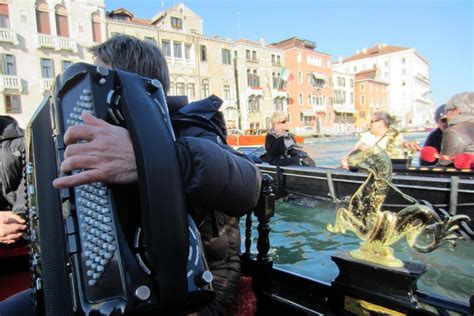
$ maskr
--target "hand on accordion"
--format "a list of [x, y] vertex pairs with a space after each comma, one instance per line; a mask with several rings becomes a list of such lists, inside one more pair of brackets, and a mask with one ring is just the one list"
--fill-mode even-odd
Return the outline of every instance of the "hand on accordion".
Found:
[[11, 244], [15, 242], [21, 238], [23, 232], [27, 227], [23, 218], [16, 214], [11, 211], [0, 211], [0, 244]]
[[78, 173], [62, 177], [55, 179], [53, 183], [54, 187], [59, 188], [70, 187], [95, 182], [101, 182], [111, 184], [124, 184], [136, 182], [138, 178], [137, 169], [134, 151], [129, 132], [124, 128], [112, 125], [85, 112], [82, 116], [84, 124], [70, 127], [66, 132], [64, 136], [64, 142], [67, 146], [65, 152], [65, 159], [62, 163], [60, 168], [61, 172], [69, 173], [75, 170], [83, 169], [85, 171]]

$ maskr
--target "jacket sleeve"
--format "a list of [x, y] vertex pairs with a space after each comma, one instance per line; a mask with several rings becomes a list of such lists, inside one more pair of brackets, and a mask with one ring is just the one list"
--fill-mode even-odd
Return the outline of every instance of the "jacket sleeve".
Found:
[[237, 152], [228, 147], [214, 143], [206, 139], [194, 137], [181, 137], [176, 144], [177, 153], [188, 202], [199, 208], [219, 210], [233, 216], [241, 216], [245, 214], [256, 205], [260, 193], [261, 177], [259, 170], [246, 156]]
[[284, 136], [280, 137], [276, 138], [276, 137], [270, 134], [266, 134], [265, 144], [265, 148], [268, 153], [272, 156], [277, 156], [285, 154], [286, 147], [284, 141]]
[[[456, 154], [463, 152], [464, 146], [465, 146], [464, 141], [461, 135], [455, 130], [449, 127], [443, 134], [442, 142], [441, 147], [441, 155], [445, 155], [453, 158]], [[439, 164], [444, 166], [452, 164], [452, 161], [449, 160], [439, 159]]]

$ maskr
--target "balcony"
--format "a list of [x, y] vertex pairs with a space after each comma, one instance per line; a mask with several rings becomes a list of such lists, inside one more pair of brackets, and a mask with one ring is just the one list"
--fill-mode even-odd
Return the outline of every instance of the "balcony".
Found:
[[2, 28], [0, 28], [0, 42], [4, 42], [11, 43], [16, 45], [18, 44], [17, 33], [14, 31], [10, 29]]
[[44, 34], [37, 34], [37, 47], [42, 48], [51, 48], [55, 50], [64, 50], [71, 51], [75, 53], [77, 53], [77, 43], [75, 40], [68, 38], [55, 36]]
[[0, 75], [0, 91], [11, 90], [16, 90], [19, 92], [23, 91], [22, 90], [22, 84], [21, 80], [18, 76], [6, 75]]
[[288, 98], [288, 92], [286, 90], [282, 89], [272, 89], [272, 97], [275, 98]]
[[344, 113], [354, 113], [356, 112], [353, 106], [345, 104], [334, 104], [333, 107], [335, 111], [335, 112]]
[[41, 90], [44, 92], [49, 91], [52, 87], [54, 83], [54, 78], [42, 78], [41, 81]]
[[314, 112], [319, 113], [325, 113], [327, 108], [327, 105], [315, 105], [313, 106]]
[[428, 85], [430, 84], [430, 79], [424, 75], [419, 73], [417, 73], [414, 77], [419, 80], [423, 82]]

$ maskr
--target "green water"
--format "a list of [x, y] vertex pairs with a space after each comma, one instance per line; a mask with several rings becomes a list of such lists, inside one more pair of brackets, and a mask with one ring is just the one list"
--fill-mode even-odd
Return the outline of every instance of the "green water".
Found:
[[[352, 234], [333, 234], [326, 230], [326, 225], [335, 221], [336, 210], [342, 206], [330, 202], [305, 199], [299, 199], [292, 201], [278, 202], [275, 214], [271, 221], [271, 251], [275, 266], [290, 271], [315, 279], [329, 283], [338, 275], [338, 269], [330, 256], [340, 251], [349, 251], [358, 248], [359, 240]], [[456, 248], [450, 249], [444, 246], [428, 254], [419, 253], [409, 247], [404, 239], [393, 245], [396, 258], [407, 261], [421, 262], [427, 264], [427, 271], [419, 279], [417, 285], [418, 289], [425, 293], [443, 297], [468, 304], [469, 297], [474, 294], [474, 251], [473, 242], [459, 241]], [[256, 238], [257, 234], [255, 230], [252, 235]], [[255, 238], [253, 245], [257, 242]]]

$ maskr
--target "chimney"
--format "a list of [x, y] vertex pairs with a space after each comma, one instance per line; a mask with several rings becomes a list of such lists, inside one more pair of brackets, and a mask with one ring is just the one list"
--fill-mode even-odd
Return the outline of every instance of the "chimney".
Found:
[[338, 61], [341, 65], [343, 62], [343, 57], [341, 56], [338, 57]]
[[358, 50], [356, 50], [356, 55], [359, 55], [360, 53], [360, 51]]
[[367, 48], [364, 48], [362, 51], [363, 54], [367, 53]]
[[259, 41], [262, 47], [263, 46], [264, 48], [265, 44], [265, 40], [264, 37], [260, 37], [260, 40]]

